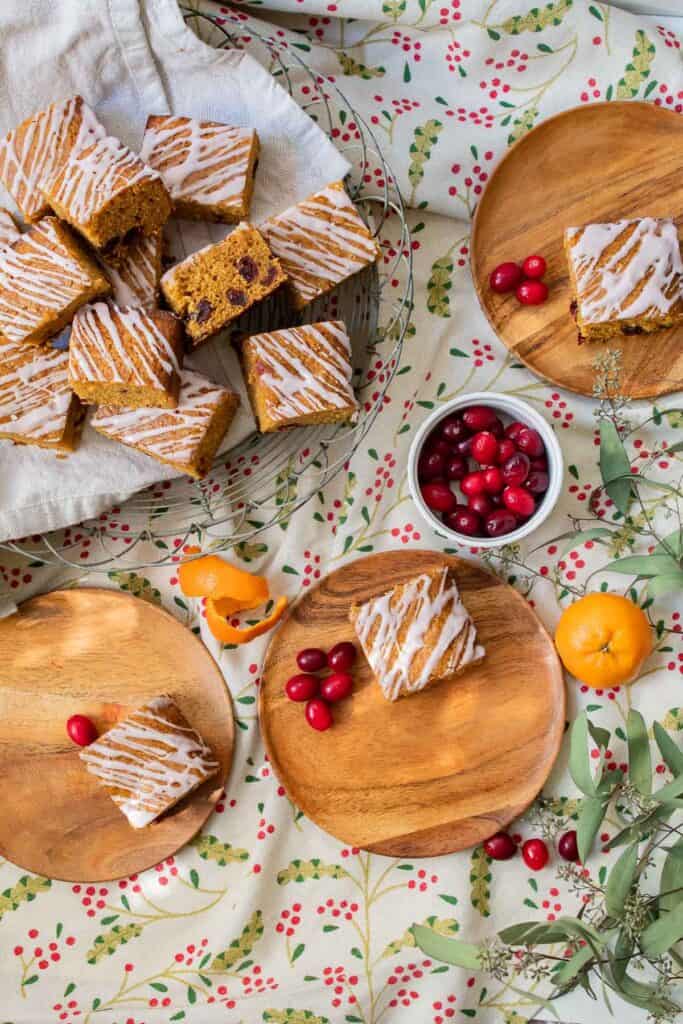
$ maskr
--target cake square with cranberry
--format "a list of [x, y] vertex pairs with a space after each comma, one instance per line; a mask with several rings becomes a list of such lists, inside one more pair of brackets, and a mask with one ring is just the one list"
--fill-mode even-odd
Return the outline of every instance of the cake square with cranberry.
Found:
[[220, 123], [170, 115], [154, 116], [148, 117], [141, 150], [142, 159], [161, 174], [172, 199], [175, 213], [178, 217], [232, 223], [238, 222], [248, 215], [253, 188], [255, 167], [259, 153], [259, 140], [255, 131]]
[[145, 308], [150, 311], [159, 305], [159, 285], [162, 272], [162, 262], [164, 246], [163, 233], [160, 229], [146, 236], [138, 231], [132, 232], [122, 241], [109, 247], [98, 256], [106, 276], [112, 285], [112, 297], [118, 306], [133, 306]]
[[9, 341], [36, 344], [42, 343], [69, 323], [80, 306], [93, 299], [110, 293], [110, 285], [95, 262], [68, 228], [53, 217], [46, 217], [28, 230], [10, 247], [0, 248], [0, 333]]
[[300, 309], [338, 285], [344, 280], [377, 261], [380, 255], [379, 245], [362, 219], [342, 183], [338, 181], [262, 224], [261, 230], [273, 252], [280, 260], [288, 279], [288, 286], [294, 307]]
[[169, 695], [162, 695], [149, 701], [120, 721], [79, 753], [81, 760], [125, 816], [133, 828], [140, 829], [149, 825], [218, 772], [220, 765], [211, 750], [187, 720], [175, 701]]
[[11, 245], [21, 237], [21, 233], [13, 217], [9, 211], [0, 206], [0, 246]]
[[68, 354], [49, 348], [39, 348], [0, 340], [0, 439], [6, 439], [18, 444], [31, 445], [68, 452], [76, 448], [79, 440], [85, 411], [68, 383]]
[[356, 414], [358, 407], [352, 385], [351, 344], [344, 323], [335, 320], [249, 336], [241, 345], [241, 356], [250, 400], [262, 432], [270, 432], [289, 426], [346, 421]]
[[174, 408], [178, 403], [184, 334], [181, 322], [171, 313], [159, 310], [151, 313], [137, 307], [119, 307], [109, 301], [86, 305], [78, 312], [72, 325], [69, 353], [69, 378], [72, 388], [84, 402], [131, 408], [147, 407]]

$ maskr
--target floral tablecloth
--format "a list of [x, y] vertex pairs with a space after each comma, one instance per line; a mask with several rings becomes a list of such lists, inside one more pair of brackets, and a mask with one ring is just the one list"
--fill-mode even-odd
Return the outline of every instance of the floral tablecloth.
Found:
[[[656, 632], [656, 649], [635, 687], [592, 692], [568, 679], [570, 716], [588, 706], [595, 721], [621, 733], [631, 704], [675, 734], [682, 726], [681, 591], [647, 599], [644, 583], [600, 571], [619, 554], [651, 551], [650, 518], [665, 535], [679, 526], [670, 491], [651, 491], [645, 511], [624, 522], [599, 487], [595, 399], [583, 399], [547, 385], [514, 362], [486, 325], [474, 297], [468, 269], [469, 220], [492, 169], [510, 143], [558, 109], [599, 100], [642, 99], [683, 112], [681, 42], [672, 30], [594, 0], [559, 0], [535, 7], [532, 0], [274, 0], [248, 10], [197, 0], [190, 4], [229, 22], [243, 45], [251, 48], [250, 18], [257, 13], [259, 32], [273, 32], [337, 85], [374, 126], [409, 204], [416, 286], [414, 309], [401, 367], [375, 426], [344, 474], [290, 520], [241, 553], [293, 598], [338, 565], [371, 551], [445, 545], [420, 520], [406, 490], [405, 465], [411, 437], [428, 410], [463, 391], [493, 388], [525, 397], [555, 426], [569, 470], [556, 514], [529, 542], [484, 560], [526, 595], [548, 627], [585, 586], [629, 592], [646, 607]], [[353, 1022], [365, 1024], [470, 1020], [522, 1024], [534, 1011], [533, 1003], [507, 986], [429, 961], [416, 949], [408, 927], [415, 921], [474, 940], [528, 916], [544, 920], [575, 911], [583, 896], [557, 877], [557, 857], [538, 874], [526, 869], [520, 857], [508, 863], [489, 862], [482, 849], [428, 861], [390, 860], [340, 846], [292, 807], [265, 758], [254, 713], [263, 640], [242, 651], [221, 651], [207, 631], [199, 607], [180, 596], [176, 568], [172, 566], [143, 573], [111, 572], [106, 581], [165, 607], [200, 633], [226, 674], [239, 722], [236, 758], [227, 791], [202, 835], [186, 849], [143, 875], [104, 885], [71, 885], [29, 876], [8, 862], [0, 865], [0, 1000], [4, 1019], [15, 1024], [190, 1022]], [[626, 450], [633, 468], [680, 486], [683, 452], [670, 450], [683, 436], [680, 396], [649, 404], [615, 406], [627, 426]], [[102, 575], [88, 572], [88, 543], [82, 539], [82, 574], [32, 565], [0, 552], [0, 574], [16, 601], [59, 584], [102, 585]], [[522, 838], [567, 827], [577, 806], [564, 751], [546, 787], [544, 807], [512, 829]], [[613, 536], [553, 541], [584, 517], [583, 527], [614, 521]], [[559, 1006], [562, 1019], [588, 1022], [597, 1010], [575, 993]], [[596, 879], [611, 856], [596, 850], [588, 866]], [[616, 765], [624, 760], [624, 742], [617, 738], [607, 758]], [[595, 379], [618, 378], [618, 366], [602, 362]], [[619, 1020], [643, 1020], [644, 1012], [618, 1006]], [[353, 132], [353, 125], [338, 123], [337, 134]], [[613, 829], [608, 820], [600, 839], [604, 843]], [[304, 78], [294, 93], [304, 99]]]

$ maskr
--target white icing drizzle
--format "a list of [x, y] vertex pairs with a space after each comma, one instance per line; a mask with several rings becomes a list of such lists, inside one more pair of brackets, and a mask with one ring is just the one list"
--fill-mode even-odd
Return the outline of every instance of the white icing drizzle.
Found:
[[46, 200], [39, 187], [61, 166], [71, 146], [80, 147], [95, 139], [105, 135], [105, 131], [93, 112], [79, 95], [64, 101], [60, 101], [35, 114], [9, 133], [0, 144], [0, 177], [26, 218], [34, 219], [47, 208]]
[[280, 260], [294, 290], [305, 302], [309, 302], [328, 287], [330, 282], [337, 284], [375, 261], [378, 256], [378, 247], [341, 183], [333, 183], [302, 202], [265, 222], [260, 229], [274, 253]]
[[72, 148], [61, 166], [50, 176], [43, 179], [42, 188], [49, 201], [57, 203], [66, 211], [70, 220], [76, 224], [86, 225], [99, 210], [115, 195], [143, 181], [160, 179], [158, 173], [144, 163], [139, 157], [113, 136], [104, 136], [95, 141], [87, 140], [85, 145]]
[[108, 788], [110, 795], [134, 828], [144, 828], [218, 770], [219, 764], [199, 735], [185, 720], [169, 696], [161, 696], [153, 699], [121, 721], [80, 753], [80, 757], [102, 786]]
[[10, 341], [21, 341], [32, 334], [47, 318], [61, 312], [94, 284], [90, 269], [83, 267], [78, 257], [68, 248], [59, 232], [55, 218], [44, 218], [21, 237], [13, 246], [0, 249], [0, 331]]
[[[438, 582], [436, 592], [432, 597], [435, 574], [424, 573], [359, 606], [355, 619], [355, 628], [369, 663], [386, 698], [393, 701], [400, 696], [420, 691], [434, 678], [441, 678], [453, 674], [484, 655], [484, 649], [476, 643], [476, 631], [471, 619], [461, 600], [457, 586], [448, 569], [444, 569], [435, 575]], [[415, 666], [416, 657], [427, 650], [428, 654], [419, 668]], [[436, 636], [434, 631], [438, 618], [445, 613]]]
[[0, 436], [11, 435], [45, 443], [58, 443], [62, 438], [74, 396], [67, 379], [68, 355], [63, 352], [7, 342], [0, 344]]
[[185, 117], [164, 116], [152, 119], [145, 132], [140, 155], [144, 161], [161, 173], [173, 200], [191, 200], [198, 203], [240, 205], [248, 185], [249, 158], [255, 141], [255, 133], [249, 130]]
[[18, 228], [11, 214], [4, 208], [0, 207], [0, 246], [11, 245], [21, 237], [21, 233]]
[[[591, 224], [581, 228], [569, 228], [566, 233], [577, 283], [577, 301], [583, 321], [593, 323], [626, 319], [666, 313], [683, 301], [683, 265], [676, 225], [669, 219], [642, 218], [638, 220], [625, 220], [613, 223]], [[605, 257], [606, 251], [615, 243], [614, 251]]]
[[137, 448], [155, 458], [170, 461], [177, 465], [190, 465], [219, 405], [231, 391], [213, 383], [199, 373], [184, 369], [181, 373], [181, 383], [178, 406], [173, 410], [143, 409], [119, 410], [104, 406], [99, 407], [92, 419], [91, 425], [105, 435], [124, 444]]
[[161, 231], [146, 236], [138, 233], [131, 239], [121, 243], [114, 254], [110, 255], [103, 253], [99, 256], [107, 277], [112, 285], [114, 301], [120, 306], [139, 306], [149, 310], [155, 307], [157, 303], [160, 273], [159, 272], [163, 240]]
[[69, 353], [69, 374], [73, 381], [115, 382], [165, 389], [174, 375], [180, 372], [178, 357], [173, 346], [151, 314], [140, 308], [130, 307], [119, 308], [112, 303], [98, 302], [81, 308], [73, 321]]
[[273, 419], [292, 419], [304, 414], [357, 405], [350, 379], [352, 375], [350, 341], [344, 324], [338, 321], [321, 323], [251, 336], [245, 343], [258, 379], [269, 391], [265, 401], [268, 413]]

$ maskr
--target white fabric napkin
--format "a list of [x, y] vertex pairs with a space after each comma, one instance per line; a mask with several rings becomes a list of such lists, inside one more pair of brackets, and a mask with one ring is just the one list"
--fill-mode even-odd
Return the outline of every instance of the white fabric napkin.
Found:
[[[202, 43], [184, 23], [175, 0], [62, 0], [34, 0], [24, 5], [0, 3], [0, 36], [3, 42], [3, 61], [0, 71], [0, 131], [2, 135], [25, 117], [55, 100], [79, 93], [93, 106], [108, 130], [134, 149], [139, 148], [147, 114], [169, 112], [253, 127], [260, 136], [261, 152], [250, 219], [256, 223], [347, 173], [348, 165], [324, 134], [267, 72], [250, 56], [237, 50], [219, 51]], [[148, 457], [107, 440], [86, 426], [79, 451], [64, 458], [37, 448], [0, 441], [0, 542], [65, 526], [96, 515], [147, 485], [178, 474]], [[187, 364], [241, 391], [242, 405], [222, 447], [223, 452], [245, 438], [254, 427], [237, 362], [226, 341], [218, 338], [188, 359]], [[172, 228], [174, 252], [188, 253], [226, 235], [227, 226], [176, 222]], [[15, 207], [0, 187], [0, 205]]]

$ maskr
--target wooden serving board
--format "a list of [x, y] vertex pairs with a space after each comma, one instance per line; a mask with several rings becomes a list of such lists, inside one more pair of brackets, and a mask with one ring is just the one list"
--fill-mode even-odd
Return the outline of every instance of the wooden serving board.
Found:
[[[231, 700], [220, 670], [199, 639], [164, 610], [141, 599], [114, 591], [95, 588], [55, 591], [24, 602], [16, 615], [0, 620], [0, 722], [0, 853], [19, 866], [51, 878], [72, 881], [104, 881], [143, 871], [174, 853], [192, 838], [209, 817], [227, 779], [233, 754], [234, 728]], [[77, 712], [91, 717], [101, 733], [149, 698], [168, 692], [220, 761], [220, 772], [156, 822], [144, 829], [135, 830], [86, 768], [64, 730], [67, 719]]]
[[[601, 351], [621, 349], [623, 366], [621, 392], [634, 398], [652, 398], [683, 388], [683, 327], [647, 335], [623, 336], [605, 343], [577, 344], [577, 328], [569, 309], [571, 299], [563, 240], [564, 228], [588, 223], [650, 216], [673, 217], [681, 231], [683, 223], [683, 118], [674, 112], [643, 102], [605, 102], [570, 109], [541, 123], [511, 148], [495, 170], [480, 201], [474, 218], [471, 251], [473, 278], [480, 302], [494, 330], [507, 347], [534, 372], [555, 384], [591, 397], [594, 383], [593, 361]], [[491, 271], [502, 261], [520, 261], [534, 252], [546, 257], [549, 298], [542, 306], [522, 307], [512, 293], [497, 295], [487, 284]]]
[[[293, 802], [313, 821], [345, 843], [390, 856], [434, 856], [473, 846], [505, 826], [528, 806], [545, 782], [561, 745], [565, 716], [564, 676], [551, 639], [527, 602], [508, 585], [469, 562], [428, 551], [397, 551], [369, 556], [333, 572], [293, 606], [271, 642], [264, 665], [259, 701], [260, 728], [273, 767]], [[350, 604], [361, 601], [419, 573], [446, 564], [454, 567], [464, 603], [472, 615], [487, 656], [482, 663], [458, 677], [393, 703], [386, 701], [360, 650], [354, 671], [354, 695], [334, 707], [335, 724], [323, 734], [315, 731], [305, 722], [303, 705], [290, 702], [282, 691], [288, 678], [297, 672], [295, 656], [304, 647], [329, 647], [345, 639], [358, 643], [348, 619]]]

